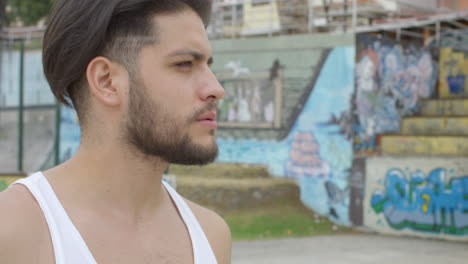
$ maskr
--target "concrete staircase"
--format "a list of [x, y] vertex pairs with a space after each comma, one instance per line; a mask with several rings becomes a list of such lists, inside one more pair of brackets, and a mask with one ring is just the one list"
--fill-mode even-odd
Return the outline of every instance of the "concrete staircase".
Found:
[[169, 174], [176, 175], [176, 189], [181, 195], [190, 200], [214, 210], [222, 215], [235, 211], [250, 210], [254, 210], [257, 208], [264, 208], [283, 205], [302, 206], [299, 193], [299, 187], [294, 180], [274, 178], [270, 177], [267, 169], [261, 166], [239, 164], [216, 163], [203, 167], [195, 166], [180, 166], [172, 165], [169, 170]]
[[468, 98], [447, 99], [443, 98], [423, 101], [421, 107], [419, 114], [415, 116], [403, 118], [401, 125], [401, 130], [399, 134], [389, 135], [382, 135], [381, 150], [382, 154], [395, 155], [399, 156], [402, 155], [447, 156], [468, 156]]
[[400, 133], [391, 135], [382, 135], [380, 148], [382, 156], [371, 157], [366, 160], [366, 189], [363, 209], [365, 226], [380, 233], [399, 235], [408, 235], [429, 238], [468, 241], [468, 117], [468, 98], [457, 98], [443, 98], [423, 101], [419, 113], [415, 116], [402, 118]]

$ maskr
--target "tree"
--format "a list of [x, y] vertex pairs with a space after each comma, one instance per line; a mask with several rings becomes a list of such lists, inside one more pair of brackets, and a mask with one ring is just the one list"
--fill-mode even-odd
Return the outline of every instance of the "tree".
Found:
[[0, 0], [0, 32], [1, 32], [3, 27], [5, 26], [6, 22], [6, 0]]
[[[21, 21], [25, 25], [35, 25], [38, 21], [47, 16], [52, 6], [52, 0], [8, 0], [8, 5], [11, 7], [7, 15], [10, 22], [17, 21]], [[1, 2], [5, 2], [5, 0], [0, 0]]]

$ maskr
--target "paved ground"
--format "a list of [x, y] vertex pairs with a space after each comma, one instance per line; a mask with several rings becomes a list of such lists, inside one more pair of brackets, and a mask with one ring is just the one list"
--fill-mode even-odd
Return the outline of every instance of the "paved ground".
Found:
[[468, 264], [468, 243], [431, 240], [372, 235], [353, 234], [351, 235], [339, 235], [292, 239], [233, 242], [233, 264], [312, 264], [316, 263], [335, 264], [407, 264]]

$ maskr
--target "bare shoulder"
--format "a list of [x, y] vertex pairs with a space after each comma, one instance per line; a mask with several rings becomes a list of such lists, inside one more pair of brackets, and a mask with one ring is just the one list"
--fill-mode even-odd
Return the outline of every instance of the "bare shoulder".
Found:
[[202, 227], [205, 233], [216, 256], [217, 260], [219, 264], [226, 264], [230, 263], [231, 257], [231, 233], [229, 227], [222, 217], [213, 211], [185, 199], [185, 200], [195, 215], [197, 219]]
[[[39, 248], [38, 245], [45, 245], [44, 240], [48, 231], [46, 223], [39, 206], [34, 198], [24, 186], [19, 185], [15, 185], [0, 193], [0, 263], [27, 263], [25, 261], [38, 260], [37, 251], [46, 249], [43, 247]], [[33, 254], [36, 254], [36, 258], [31, 258]], [[23, 250], [28, 247], [27, 251]]]

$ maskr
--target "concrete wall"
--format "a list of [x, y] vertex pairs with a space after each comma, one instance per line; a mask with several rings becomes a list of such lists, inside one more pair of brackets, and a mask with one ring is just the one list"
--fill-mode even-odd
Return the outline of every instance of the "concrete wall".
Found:
[[[227, 70], [222, 66], [233, 60], [251, 72], [268, 70], [277, 59], [282, 67], [283, 101], [281, 116], [281, 128], [276, 132], [285, 136], [266, 137], [263, 130], [230, 128], [220, 129], [218, 141], [220, 149], [219, 161], [265, 164], [272, 175], [296, 178], [300, 184], [302, 202], [320, 214], [329, 216], [332, 220], [344, 224], [349, 224], [348, 209], [349, 198], [348, 171], [351, 167], [352, 155], [352, 146], [350, 141], [344, 134], [340, 124], [346, 117], [342, 114], [351, 108], [351, 97], [354, 85], [354, 53], [353, 38], [349, 36], [304, 35], [296, 36], [230, 41], [224, 40], [213, 43], [216, 64], [213, 68], [215, 72]], [[320, 68], [317, 61], [322, 51], [334, 46]], [[299, 104], [298, 114], [293, 114]], [[288, 128], [288, 122], [293, 124]]]
[[[282, 92], [280, 96], [281, 102], [274, 101], [280, 106], [280, 113], [275, 113], [280, 119], [280, 127], [271, 128], [254, 128], [230, 126], [226, 128], [220, 127], [218, 134], [221, 138], [276, 140], [280, 140], [285, 138], [305, 103], [310, 92], [313, 88], [315, 74], [319, 72], [326, 54], [331, 47], [353, 45], [354, 39], [352, 35], [341, 35], [333, 36], [317, 34], [318, 35], [301, 35], [257, 38], [238, 40], [217, 40], [212, 42], [214, 57], [213, 71], [218, 75], [223, 74], [229, 74], [234, 81], [255, 80], [255, 75], [267, 73], [268, 77], [278, 75], [282, 88]], [[253, 102], [251, 95], [243, 93], [242, 96], [236, 95], [239, 105], [242, 101]], [[226, 95], [233, 93], [233, 88], [226, 85]], [[246, 110], [249, 115], [253, 115], [253, 106]]]
[[399, 158], [383, 157], [367, 158], [366, 171], [366, 178], [364, 206], [364, 222], [365, 226], [382, 233], [394, 234], [468, 241], [468, 165], [467, 158], [453, 158], [421, 157], [415, 158], [403, 157]]

